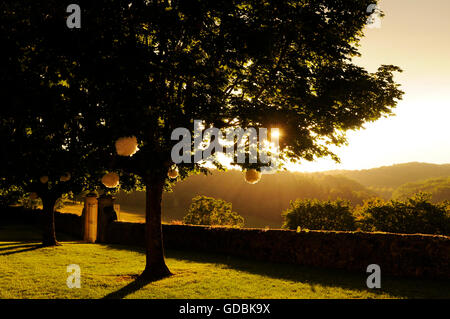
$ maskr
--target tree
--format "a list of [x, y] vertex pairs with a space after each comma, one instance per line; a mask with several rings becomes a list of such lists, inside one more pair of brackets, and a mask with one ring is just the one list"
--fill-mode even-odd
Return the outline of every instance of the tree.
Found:
[[216, 225], [235, 226], [240, 227], [244, 225], [244, 218], [235, 212], [232, 211], [232, 204], [221, 199], [217, 199], [210, 197], [200, 195], [193, 198], [187, 214], [182, 221], [187, 224], [198, 225]]
[[399, 233], [418, 233], [448, 235], [450, 234], [450, 215], [448, 203], [444, 202], [432, 204], [431, 199], [431, 195], [426, 193], [418, 193], [404, 200], [391, 200], [386, 202], [380, 199], [367, 200], [357, 211], [359, 222], [364, 230], [371, 231], [381, 231]]
[[24, 193], [23, 189], [14, 185], [9, 185], [3, 177], [1, 180], [0, 178], [0, 207], [5, 207], [10, 205], [17, 204], [19, 200], [23, 197]]
[[[80, 49], [80, 77], [97, 103], [105, 123], [105, 132], [112, 142], [122, 136], [137, 136], [140, 151], [128, 159], [116, 158], [116, 166], [141, 177], [146, 187], [147, 197], [146, 220], [147, 248], [147, 263], [143, 276], [159, 277], [171, 274], [164, 261], [161, 225], [161, 199], [164, 186], [169, 180], [167, 173], [173, 165], [171, 150], [175, 143], [171, 138], [172, 131], [179, 127], [192, 129], [194, 119], [203, 120], [206, 128], [213, 127], [221, 129], [239, 127], [269, 128], [280, 127], [284, 133], [280, 145], [282, 159], [308, 159], [326, 156], [339, 160], [327, 147], [332, 144], [340, 146], [346, 142], [345, 134], [347, 130], [360, 128], [366, 122], [390, 115], [402, 93], [393, 79], [393, 72], [401, 70], [393, 66], [381, 66], [377, 72], [372, 74], [351, 63], [350, 59], [358, 54], [357, 45], [367, 18], [366, 7], [374, 1], [295, 1], [143, 1], [85, 4], [84, 22], [89, 20]], [[178, 168], [182, 176], [191, 170], [199, 168], [198, 163], [182, 163]]]
[[297, 229], [297, 227], [315, 230], [339, 230], [343, 231], [355, 229], [355, 219], [351, 211], [350, 202], [341, 200], [331, 201], [310, 200], [310, 199], [303, 200], [297, 199], [296, 201], [292, 201], [289, 208], [282, 213], [284, 220], [283, 228], [292, 229]]
[[80, 121], [80, 116], [84, 103], [79, 103], [85, 96], [85, 92], [77, 87], [71, 86], [71, 72], [74, 66], [66, 48], [61, 41], [64, 37], [64, 29], [59, 27], [65, 16], [58, 14], [58, 8], [53, 0], [45, 3], [38, 1], [32, 4], [5, 2], [1, 4], [1, 15], [3, 23], [0, 28], [0, 39], [5, 59], [0, 60], [2, 71], [0, 78], [4, 106], [0, 111], [1, 156], [0, 177], [6, 188], [15, 188], [27, 193], [35, 193], [42, 199], [44, 216], [43, 245], [51, 246], [60, 244], [56, 241], [54, 213], [56, 201], [64, 194], [71, 192], [77, 193], [92, 182], [92, 178], [95, 174], [95, 168], [88, 168], [90, 149], [86, 139], [86, 132]]
[[[87, 153], [83, 152], [83, 140], [78, 137], [76, 117], [65, 106], [67, 104], [54, 98], [58, 93], [50, 93], [51, 89], [46, 85], [41, 85], [32, 88], [36, 90], [31, 97], [35, 100], [29, 104], [18, 103], [14, 105], [9, 104], [10, 108], [1, 110], [3, 118], [8, 120], [3, 122], [2, 133], [2, 153], [6, 156], [2, 160], [0, 175], [10, 187], [15, 187], [23, 190], [27, 193], [35, 193], [42, 199], [44, 216], [43, 245], [48, 246], [59, 245], [56, 239], [54, 214], [56, 201], [64, 194], [72, 192], [77, 193], [82, 191], [83, 187], [89, 183], [89, 175], [87, 167]], [[21, 114], [29, 114], [29, 118], [24, 118]], [[42, 108], [42, 103], [48, 106]]]
[[[168, 172], [173, 166], [171, 151], [176, 142], [171, 139], [172, 132], [178, 127], [192, 129], [194, 119], [202, 120], [206, 128], [281, 128], [280, 158], [295, 160], [329, 156], [338, 161], [338, 157], [329, 150], [328, 145], [342, 145], [346, 143], [345, 131], [362, 127], [364, 123], [390, 115], [402, 93], [393, 79], [393, 72], [400, 71], [399, 67], [383, 65], [373, 74], [351, 63], [351, 58], [358, 55], [357, 45], [367, 19], [366, 9], [374, 0], [279, 1], [239, 0], [171, 1], [80, 1], [83, 23], [80, 29], [65, 35], [65, 52], [60, 53], [74, 62], [70, 70], [71, 87], [89, 94], [83, 105], [88, 107], [79, 111], [83, 128], [90, 132], [90, 147], [100, 154], [113, 156], [111, 167], [139, 177], [146, 188], [147, 197], [146, 212], [147, 255], [143, 276], [154, 278], [171, 274], [165, 263], [161, 227], [161, 200], [164, 187], [170, 183]], [[136, 136], [140, 150], [130, 158], [114, 155], [114, 141], [123, 136]], [[178, 168], [181, 177], [201, 169], [199, 163], [179, 163]], [[258, 168], [259, 164], [242, 164], [243, 168]]]

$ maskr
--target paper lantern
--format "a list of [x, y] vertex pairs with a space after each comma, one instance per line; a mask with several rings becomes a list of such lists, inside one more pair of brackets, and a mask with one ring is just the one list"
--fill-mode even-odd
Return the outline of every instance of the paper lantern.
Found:
[[40, 176], [40, 181], [42, 184], [46, 184], [47, 183], [49, 179], [48, 176], [42, 176], [41, 178]]
[[251, 169], [247, 171], [246, 171], [245, 175], [245, 179], [248, 183], [253, 184], [254, 184], [260, 181], [261, 177], [261, 172], [260, 172], [255, 169]]
[[65, 174], [60, 177], [60, 181], [62, 182], [66, 182], [70, 180], [71, 178], [71, 174], [67, 172]]
[[29, 198], [32, 200], [36, 200], [38, 197], [37, 193], [33, 192], [31, 194], [30, 192]]
[[168, 173], [168, 177], [172, 179], [174, 179], [178, 177], [178, 171], [175, 167], [175, 169], [169, 169]]
[[131, 156], [135, 154], [138, 150], [138, 147], [137, 138], [134, 136], [130, 137], [122, 137], [118, 139], [115, 143], [115, 146], [117, 154], [121, 156]]
[[118, 186], [119, 184], [119, 178], [118, 174], [114, 173], [108, 173], [103, 176], [101, 181], [106, 187], [110, 188], [114, 188]]

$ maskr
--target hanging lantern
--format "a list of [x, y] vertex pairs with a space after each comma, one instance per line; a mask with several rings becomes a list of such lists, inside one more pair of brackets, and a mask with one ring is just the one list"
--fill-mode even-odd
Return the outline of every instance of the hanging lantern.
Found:
[[169, 178], [174, 179], [178, 177], [178, 170], [175, 168], [171, 168], [170, 170], [169, 168], [168, 174], [167, 174]]
[[250, 169], [245, 172], [245, 180], [250, 184], [255, 184], [260, 181], [262, 173], [260, 172], [255, 169]]
[[119, 184], [119, 178], [118, 174], [111, 172], [113, 173], [108, 173], [103, 176], [101, 180], [102, 184], [106, 186], [108, 188], [114, 188], [118, 186]]
[[36, 200], [38, 197], [37, 193], [33, 192], [31, 194], [30, 192], [29, 198], [32, 200]]
[[40, 181], [42, 184], [46, 184], [47, 183], [49, 179], [48, 176], [42, 176], [41, 178], [40, 176]]
[[130, 137], [122, 137], [118, 139], [115, 143], [115, 146], [117, 154], [121, 156], [131, 156], [135, 154], [138, 150], [138, 147], [137, 138], [134, 136]]
[[62, 182], [66, 182], [70, 180], [71, 178], [71, 174], [68, 172], [65, 173], [65, 174], [60, 177], [60, 181]]

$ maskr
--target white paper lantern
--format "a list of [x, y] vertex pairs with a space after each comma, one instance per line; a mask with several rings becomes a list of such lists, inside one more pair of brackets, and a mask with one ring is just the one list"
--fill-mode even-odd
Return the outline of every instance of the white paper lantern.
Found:
[[40, 181], [42, 184], [46, 184], [47, 183], [49, 179], [48, 176], [42, 176], [41, 178], [40, 176]]
[[65, 173], [65, 174], [60, 177], [60, 181], [62, 182], [66, 182], [70, 180], [71, 178], [71, 174], [68, 172]]
[[111, 172], [113, 173], [108, 173], [103, 176], [101, 181], [106, 187], [110, 188], [114, 188], [118, 186], [119, 184], [119, 178], [118, 174]]
[[255, 184], [260, 181], [261, 177], [261, 172], [260, 172], [255, 169], [251, 169], [247, 171], [246, 171], [245, 175], [245, 179], [248, 183], [253, 184]]
[[169, 169], [168, 174], [167, 174], [169, 178], [174, 179], [178, 177], [178, 171], [175, 167], [175, 169]]
[[118, 139], [115, 143], [115, 146], [117, 154], [121, 156], [131, 156], [135, 154], [138, 150], [138, 147], [137, 138], [134, 136], [130, 137], [122, 137]]

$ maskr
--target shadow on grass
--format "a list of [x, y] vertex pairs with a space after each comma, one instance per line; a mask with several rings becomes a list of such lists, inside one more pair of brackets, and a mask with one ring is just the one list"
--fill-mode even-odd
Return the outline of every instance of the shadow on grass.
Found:
[[101, 299], [122, 299], [131, 294], [143, 288], [147, 285], [153, 282], [163, 279], [163, 278], [154, 279], [150, 279], [141, 275], [137, 276], [135, 276], [135, 280], [120, 289], [105, 296]]
[[[34, 243], [16, 242], [15, 243], [11, 243], [4, 245], [0, 248], [0, 252], [9, 250], [13, 250], [19, 248], [34, 247], [38, 245], [35, 243]], [[9, 246], [7, 247], [2, 247], [4, 246]]]
[[[25, 241], [15, 241], [4, 243], [0, 243], [0, 247], [7, 246], [22, 244], [29, 243], [34, 243], [37, 241], [29, 241], [23, 240]], [[0, 250], [2, 250], [1, 247]]]
[[[6, 241], [6, 243], [0, 243], [0, 256], [5, 256], [36, 250], [44, 247], [41, 242], [42, 242], [41, 229], [35, 225], [28, 225], [11, 223], [6, 225], [2, 225], [0, 235], [0, 241]], [[65, 234], [57, 233], [58, 242], [73, 241], [73, 238]]]
[[[401, 298], [429, 298], [450, 299], [450, 280], [435, 280], [423, 278], [398, 277], [382, 275], [382, 289], [369, 289], [366, 285], [366, 280], [369, 275], [364, 269], [360, 272], [354, 272], [342, 270], [321, 268], [289, 264], [251, 260], [246, 258], [208, 252], [197, 252], [168, 249], [166, 252], [166, 258], [181, 260], [189, 262], [220, 264], [232, 269], [253, 274], [279, 279], [299, 282], [310, 285], [312, 291], [314, 292], [316, 286], [332, 287], [362, 291], [369, 291], [372, 293], [380, 295], [384, 293]], [[120, 249], [130, 250], [144, 254], [146, 249], [139, 247], [120, 245], [105, 245], [112, 249]], [[133, 292], [143, 287], [141, 282], [137, 279], [135, 283], [130, 283], [126, 288]]]
[[[0, 252], [0, 256], [5, 256], [14, 254], [19, 253], [36, 250], [36, 249], [43, 248], [44, 246], [40, 244], [25, 244], [21, 245], [18, 245], [12, 246], [5, 248], [1, 248], [0, 251], [4, 251], [5, 252]], [[19, 248], [24, 248], [26, 249], [21, 249], [17, 250]]]

